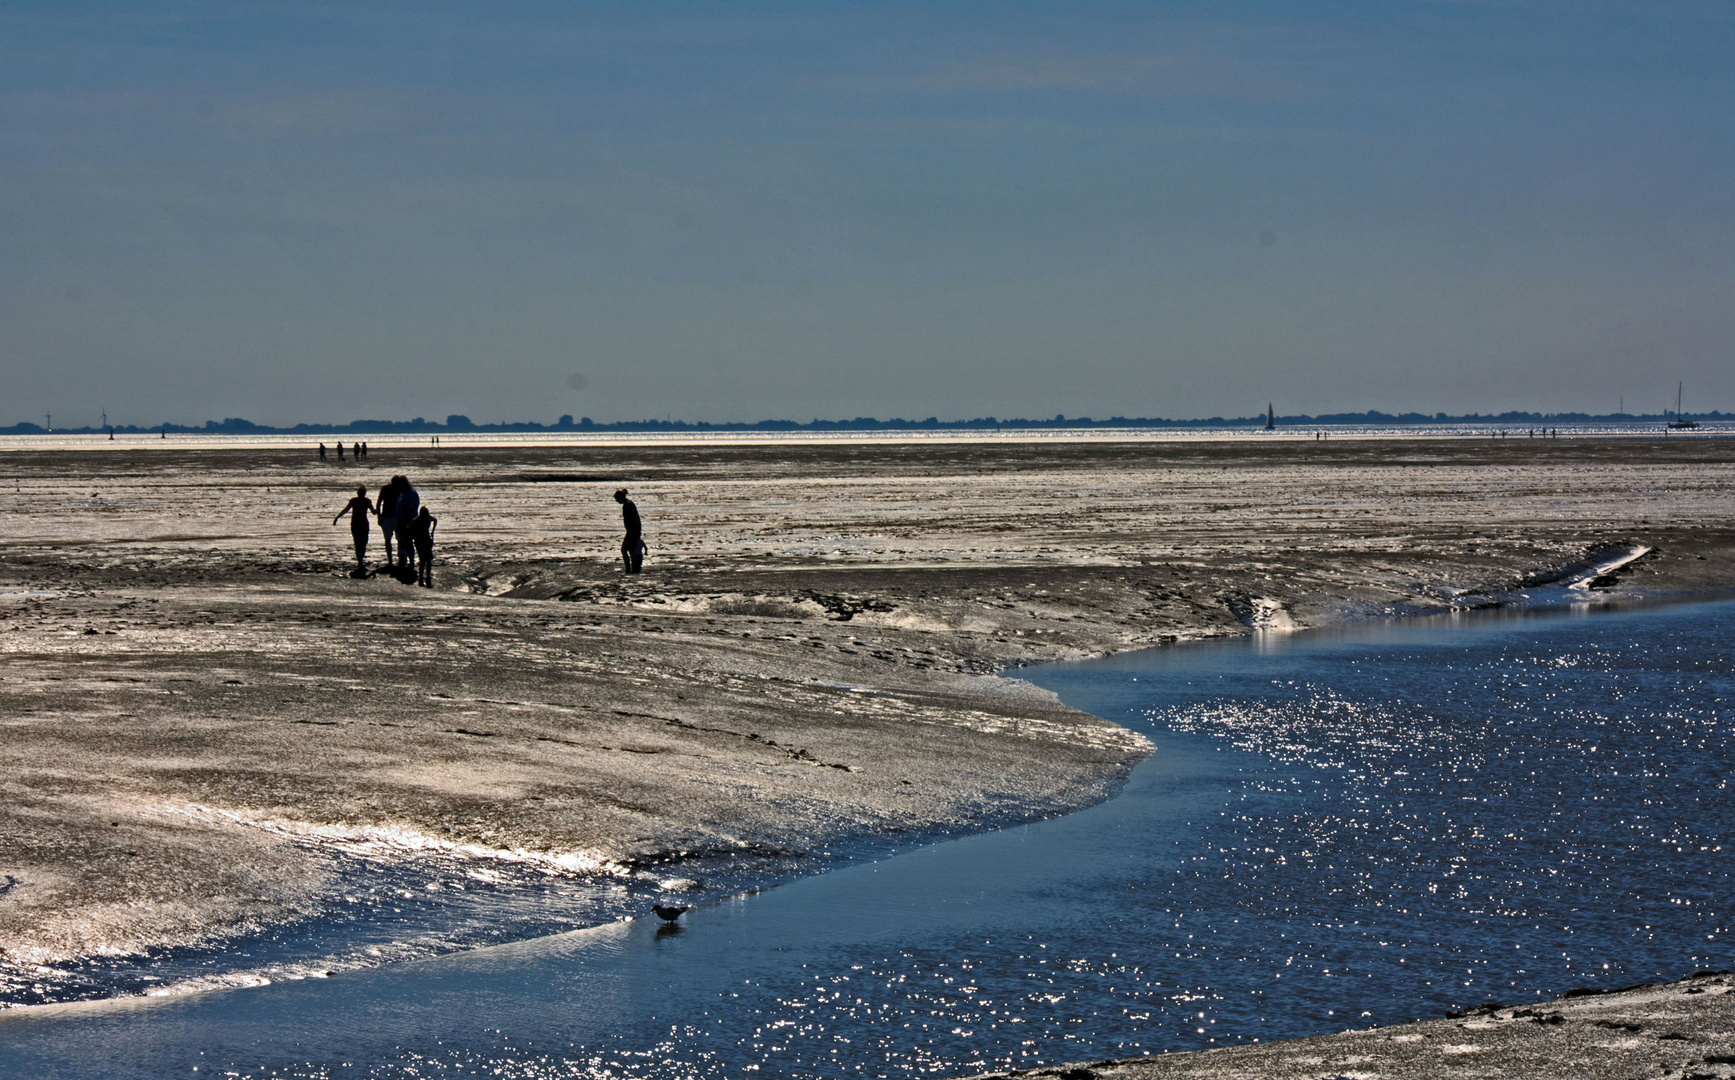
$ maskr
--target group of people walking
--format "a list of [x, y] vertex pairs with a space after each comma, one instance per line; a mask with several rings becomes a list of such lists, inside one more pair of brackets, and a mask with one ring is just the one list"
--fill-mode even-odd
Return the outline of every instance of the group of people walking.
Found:
[[[371, 532], [370, 517], [379, 523], [386, 549], [386, 568], [401, 579], [432, 587], [431, 569], [435, 531], [438, 521], [421, 502], [420, 496], [406, 476], [397, 475], [378, 491], [377, 501], [369, 498], [365, 485], [357, 485], [355, 496], [333, 518], [334, 527], [348, 513], [357, 564], [353, 577], [368, 577], [366, 554]], [[625, 487], [615, 491], [613, 498], [621, 507], [625, 534], [621, 547], [624, 573], [640, 574], [647, 549], [640, 516]], [[397, 562], [393, 567], [393, 540], [397, 540]]]
[[[368, 448], [365, 442], [358, 441], [353, 444], [352, 451], [354, 460], [358, 462], [365, 461], [368, 455]], [[345, 461], [345, 444], [340, 440], [336, 445], [336, 456], [339, 461]], [[320, 461], [328, 461], [326, 445], [321, 441], [318, 448], [318, 456]]]
[[379, 522], [386, 549], [386, 569], [393, 570], [393, 540], [397, 540], [396, 576], [405, 581], [413, 580], [422, 587], [431, 587], [434, 536], [438, 521], [421, 502], [419, 495], [406, 476], [397, 475], [379, 491], [377, 502], [369, 499], [365, 485], [358, 485], [355, 496], [334, 516], [333, 526], [349, 513], [357, 563], [356, 577], [367, 577], [366, 552], [370, 537], [370, 516]]

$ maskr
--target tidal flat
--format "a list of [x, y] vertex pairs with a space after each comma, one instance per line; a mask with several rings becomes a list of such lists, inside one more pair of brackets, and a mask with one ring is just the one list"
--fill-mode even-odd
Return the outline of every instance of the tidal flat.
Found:
[[[729, 441], [690, 445], [377, 446], [361, 466], [273, 448], [26, 450], [0, 456], [0, 724], [0, 961], [9, 1005], [136, 992], [140, 985], [90, 972], [89, 963], [194, 950], [220, 984], [226, 948], [274, 927], [314, 922], [353, 898], [352, 867], [391, 868], [393, 888], [407, 895], [467, 889], [472, 936], [441, 934], [408, 951], [364, 950], [357, 964], [489, 942], [488, 898], [543, 881], [576, 882], [559, 926], [607, 921], [665, 894], [700, 895], [717, 883], [822, 869], [832, 849], [873, 838], [953, 834], [1071, 811], [1111, 795], [1150, 744], [1010, 676], [1018, 666], [1195, 639], [1499, 604], [1621, 553], [1640, 553], [1584, 593], [1693, 596], [1728, 590], [1735, 445], [1719, 438], [1310, 440], [1247, 436], [1220, 440]], [[352, 577], [348, 530], [329, 522], [359, 482], [374, 490], [393, 473], [407, 473], [440, 521], [434, 589]], [[645, 518], [651, 558], [637, 579], [619, 573], [617, 486], [629, 487]]]

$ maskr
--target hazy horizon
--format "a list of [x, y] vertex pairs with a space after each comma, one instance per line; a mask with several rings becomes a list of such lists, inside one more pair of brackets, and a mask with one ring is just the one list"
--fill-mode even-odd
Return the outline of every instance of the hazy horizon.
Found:
[[1364, 3], [832, 5], [402, 4], [250, 6], [186, 2], [82, 6], [0, 2], [0, 215], [11, 241], [0, 256], [0, 379], [14, 422], [191, 424], [234, 415], [272, 426], [383, 417], [756, 421], [769, 417], [1244, 416], [1272, 400], [1291, 413], [1662, 412], [1684, 379], [1689, 415], [1735, 401], [1735, 115], [1735, 11], [1710, 3]]
[[[50, 434], [100, 434], [106, 431], [148, 435], [164, 429], [178, 433], [260, 434], [391, 434], [487, 431], [605, 432], [669, 430], [791, 432], [885, 432], [943, 430], [974, 430], [1003, 425], [1043, 428], [1131, 426], [1140, 428], [1185, 430], [1206, 425], [1251, 426], [1267, 421], [1265, 411], [1188, 417], [1096, 416], [876, 417], [816, 417], [807, 419], [764, 417], [750, 421], [728, 421], [670, 416], [603, 421], [566, 414], [551, 421], [534, 418], [482, 419], [454, 413], [444, 417], [370, 417], [337, 421], [305, 420], [281, 424], [262, 424], [241, 416], [184, 423], [173, 421], [139, 424], [115, 421], [112, 425], [54, 424]], [[1672, 410], [1647, 413], [1521, 412], [1453, 414], [1367, 410], [1360, 412], [1324, 412], [1317, 414], [1274, 414], [1278, 429], [1319, 425], [1330, 428], [1362, 424], [1410, 426], [1484, 424], [1636, 422], [1649, 425], [1674, 417]], [[1728, 424], [1735, 416], [1716, 409], [1697, 412], [1683, 410], [1683, 417]], [[47, 416], [43, 425], [27, 420], [8, 425], [0, 422], [0, 434], [17, 435], [16, 428], [48, 429]]]

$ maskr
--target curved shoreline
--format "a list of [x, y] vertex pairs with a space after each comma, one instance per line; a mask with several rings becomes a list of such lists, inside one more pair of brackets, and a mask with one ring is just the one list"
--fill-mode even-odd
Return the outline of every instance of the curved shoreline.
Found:
[[[791, 906], [786, 903], [780, 906], [775, 898], [765, 898], [765, 901], [754, 901], [749, 905], [724, 905], [712, 912], [702, 912], [696, 913], [697, 924], [692, 927], [692, 932], [684, 940], [691, 946], [695, 946], [701, 943], [716, 943], [732, 938], [739, 940], [743, 938], [743, 934], [729, 934], [729, 932], [717, 932], [726, 929], [731, 919], [739, 919], [746, 908], [759, 911], [758, 920], [760, 926], [782, 922], [776, 914], [780, 907], [783, 915], [788, 915]], [[1313, 1059], [1323, 1059], [1333, 1066], [1343, 1066], [1349, 1073], [1339, 1070], [1338, 1075], [1357, 1075], [1357, 1069], [1352, 1061], [1346, 1061], [1346, 1057], [1367, 1064], [1367, 1050], [1370, 1044], [1379, 1044], [1376, 1038], [1369, 1037], [1356, 1040], [1351, 1040], [1340, 1050], [1331, 1050], [1331, 1047], [1324, 1047], [1324, 1057], [1320, 1056], [1319, 1047], [1315, 1047], [1313, 1054]], [[645, 950], [641, 953], [635, 953], [635, 960], [629, 964], [621, 964], [618, 957], [603, 963], [610, 967], [626, 967], [626, 969], [636, 969], [641, 966], [637, 963], [637, 958], [649, 958], [657, 953], [663, 952], [663, 938], [656, 936], [652, 940], [652, 932], [657, 927], [641, 924], [630, 932], [630, 936]], [[1471, 1054], [1471, 1050], [1463, 1049], [1479, 1043], [1483, 1035], [1476, 1035], [1470, 1038], [1458, 1038], [1441, 1042], [1434, 1035], [1430, 1035], [1430, 1044], [1423, 1049], [1431, 1050], [1436, 1057], [1443, 1052], [1442, 1047], [1452, 1047], [1452, 1055], [1459, 1056], [1463, 1054]], [[1515, 1021], [1516, 1024], [1545, 1023], [1552, 1024], [1556, 1021], [1548, 1021], [1549, 1011], [1534, 1012], [1538, 1005], [1533, 1002], [1527, 1002], [1527, 1009], [1520, 1009], [1513, 1017], [1513, 1009], [1508, 1009], [1504, 1015], [1495, 1017], [1501, 1021]], [[272, 1000], [283, 1002], [290, 1000], [316, 1000], [323, 998], [330, 1001], [334, 994], [341, 998], [345, 991], [334, 985], [329, 988], [305, 988], [309, 993], [302, 992], [272, 995]], [[393, 996], [403, 1000], [402, 996], [404, 990], [413, 984], [418, 976], [410, 969], [405, 970], [392, 979], [392, 985], [396, 986], [398, 994]], [[1161, 1059], [1162, 1068], [1174, 1068], [1179, 1071], [1188, 1061], [1192, 1061], [1192, 1057], [1175, 1054]], [[1489, 1049], [1485, 1050], [1486, 1057], [1470, 1057], [1469, 1061], [1480, 1064], [1486, 1064], [1490, 1057], [1504, 1051], [1504, 1044], [1489, 1044]], [[31, 1028], [28, 1016], [16, 1016], [20, 1028], [15, 1029], [21, 1033], [26, 1030], [35, 1031], [35, 1042], [42, 1042], [42, 1028]], [[215, 1016], [221, 1016], [225, 1009], [224, 1005], [216, 1004], [191, 1005], [191, 1009]], [[1659, 1044], [1659, 1052], [1675, 1052], [1685, 1049], [1684, 1040], [1662, 1040]], [[1216, 1056], [1200, 1060], [1196, 1067], [1205, 1070], [1194, 1075], [1221, 1075], [1210, 1070], [1216, 1070]], [[1382, 1031], [1389, 1037], [1393, 1038], [1404, 1037], [1410, 1033], [1409, 1028], [1398, 1028], [1394, 1026]], [[378, 978], [368, 978], [355, 981], [344, 981], [344, 986], [359, 986], [378, 985]], [[519, 1029], [519, 1035], [525, 1035], [542, 1029], [533, 1021], [527, 1021]], [[1064, 1073], [1077, 1066], [1051, 1066], [1042, 1070], [1031, 1070], [1040, 1073]], [[1416, 1049], [1403, 1040], [1399, 1040], [1395, 1046], [1400, 1054], [1409, 1054]], [[1585, 1032], [1596, 1037], [1608, 1037], [1611, 1031], [1606, 1028], [1597, 1028], [1593, 1028]], [[155, 1011], [135, 1011], [126, 1007], [121, 1007], [120, 1012], [132, 1012], [135, 1017], [154, 1016]], [[1292, 1044], [1278, 1044], [1272, 1041], [1272, 1044], [1262, 1044], [1272, 1048], [1273, 1055], [1281, 1050], [1292, 1045], [1304, 1045], [1299, 1042]], [[84, 1016], [89, 1013], [83, 1009], [73, 1009], [73, 1011], [56, 1011], [63, 1016]], [[1649, 1035], [1653, 1038], [1668, 1033], [1674, 1028], [1656, 1028]], [[283, 1028], [287, 1037], [293, 1037], [293, 1031], [297, 1030], [296, 1024], [289, 1024]], [[482, 960], [481, 964], [468, 967], [471, 971], [480, 971], [488, 966], [488, 960]], [[1622, 1031], [1614, 1031], [1615, 1037], [1624, 1038], [1636, 1038], [1636, 1035]], [[1237, 653], [1242, 648], [1235, 648], [1225, 641], [1225, 648], [1220, 648], [1227, 653]], [[1702, 1056], [1716, 1052], [1713, 1045], [1708, 1049], [1701, 1047], [1697, 1051]], [[612, 931], [606, 931], [606, 934], [613, 934], [617, 931], [624, 936], [629, 933], [625, 927], [617, 927]], [[1483, 1018], [1474, 1014], [1467, 1018], [1474, 1024], [1482, 1024]], [[1169, 750], [1175, 750], [1175, 745], [1165, 738], [1161, 743]], [[245, 1012], [246, 1006], [231, 999], [231, 1009], [238, 1007]], [[1467, 1060], [1460, 1057], [1452, 1057], [1448, 1064], [1459, 1064]], [[805, 939], [805, 935], [797, 928], [790, 932], [800, 939]], [[769, 918], [763, 910], [768, 902], [773, 913]], [[1103, 1063], [1085, 1063], [1102, 1071]], [[448, 983], [455, 983], [462, 986], [462, 979], [452, 979], [448, 977]], [[1373, 1054], [1380, 1054], [1382, 1044], [1374, 1045]], [[907, 871], [904, 875], [904, 884], [909, 884], [911, 877]], [[938, 894], [949, 894], [947, 887], [941, 886]], [[550, 939], [540, 948], [548, 948], [556, 939]], [[134, 1024], [148, 1024], [144, 1019], [135, 1019]], [[833, 887], [830, 894], [840, 894], [838, 887]], [[477, 1047], [486, 1058], [486, 1047]], [[465, 965], [462, 958], [456, 958], [461, 968]], [[816, 909], [823, 913], [827, 906], [821, 905]], [[861, 877], [861, 873], [855, 873], [844, 877]], [[1299, 1075], [1306, 1075], [1304, 1062]], [[21, 1048], [29, 1042], [21, 1037]], [[1424, 1071], [1418, 1075], [1438, 1075], [1438, 1073], [1428, 1073]], [[1542, 1021], [1535, 1021], [1534, 1016], [1543, 1016]], [[170, 1014], [185, 1014], [181, 1011], [170, 1011]], [[1054, 823], [1061, 828], [1065, 828], [1065, 823]], [[348, 990], [349, 995], [356, 995], [356, 990]], [[1255, 1070], [1251, 1075], [1266, 1075]], [[1693, 616], [1688, 613], [1685, 620], [1692, 620]], [[798, 927], [800, 920], [790, 920]], [[254, 1010], [259, 1012], [259, 1005], [253, 1005]], [[1475, 1026], [1474, 1031], [1483, 1031], [1479, 1026]], [[1630, 1057], [1621, 1057], [1626, 1064]], [[1151, 1063], [1132, 1063], [1147, 1066]], [[531, 950], [535, 950], [539, 946], [531, 945]], [[1481, 1075], [1474, 1071], [1467, 1075]], [[994, 938], [998, 939], [1001, 934], [995, 933]], [[1077, 955], [1077, 953], [1064, 953], [1064, 955]], [[448, 967], [448, 965], [441, 964], [436, 967]], [[1221, 649], [1209, 649], [1215, 653]], [[1449, 1031], [1445, 1031], [1445, 1035], [1453, 1035]], [[1567, 1073], [1567, 1075], [1579, 1075], [1579, 1073]], [[1699, 995], [1688, 995], [1688, 997], [1699, 997]], [[1515, 1073], [1504, 1073], [1504, 1075], [1515, 1075]], [[1044, 832], [1044, 830], [1034, 830], [1034, 832]], [[813, 901], [808, 901], [811, 909]], [[873, 905], [869, 905], [869, 910], [873, 910]], [[871, 868], [862, 868], [862, 870], [871, 870]], [[243, 997], [252, 997], [252, 995], [243, 995]], [[966, 1057], [962, 1061], [971, 1061]], [[1615, 1073], [1615, 1075], [1624, 1075], [1624, 1073]], [[1311, 1041], [1305, 1045], [1313, 1045]], [[244, 1037], [240, 1042], [246, 1042]], [[272, 1059], [268, 1056], [263, 1059]], [[1005, 843], [1000, 845], [1005, 848]], [[493, 953], [494, 949], [487, 952]], [[1420, 633], [1415, 637], [1421, 637]], [[1110, 715], [1115, 715], [1106, 711]]]
[[[1713, 441], [1508, 447], [1444, 443], [996, 445], [945, 447], [870, 446], [600, 448], [573, 471], [570, 450], [406, 451], [379, 471], [410, 471], [452, 527], [434, 592], [343, 577], [334, 533], [301, 522], [349, 480], [285, 454], [213, 450], [183, 461], [160, 455], [8, 455], [18, 481], [0, 504], [14, 528], [0, 550], [0, 701], [8, 718], [6, 827], [0, 831], [0, 949], [24, 977], [77, 955], [134, 953], [302, 917], [332, 885], [328, 867], [296, 846], [306, 836], [349, 845], [395, 837], [402, 849], [503, 852], [528, 863], [619, 868], [644, 888], [627, 899], [642, 905], [698, 853], [820, 850], [836, 836], [976, 828], [1078, 808], [1106, 796], [1144, 751], [1115, 725], [1076, 712], [996, 670], [1244, 632], [1280, 615], [1294, 627], [1466, 606], [1623, 543], [1659, 548], [1614, 576], [1650, 593], [1728, 586], [1735, 542], [1717, 495], [1735, 475], [1735, 450]], [[651, 524], [654, 572], [623, 580], [608, 558], [615, 526], [604, 493], [630, 482]], [[185, 490], [213, 487], [273, 508], [274, 519], [185, 523], [177, 511]]]
[[[1008, 1080], [1020, 1077], [1053, 1077], [1062, 1080], [1177, 1080], [1227, 1077], [1263, 1080], [1317, 1080], [1321, 1077], [1376, 1077], [1411, 1080], [1522, 1076], [1566, 1080], [1590, 1077], [1684, 1077], [1719, 1080], [1735, 1077], [1735, 996], [1735, 970], [1694, 970], [1688, 975], [1609, 989], [1580, 985], [1550, 998], [1511, 1004], [1493, 1001], [1408, 1022], [1265, 1040], [1257, 1038], [1223, 1047], [1152, 1052], [1140, 1057], [1081, 1059], [1036, 1066], [957, 1075], [966, 1080]], [[1693, 594], [1628, 592], [1602, 596], [1611, 612], [1730, 603], [1732, 590], [1720, 589]], [[1533, 604], [1504, 597], [1502, 612], [1470, 611], [1467, 618], [1559, 618], [1562, 603]], [[1578, 590], [1605, 575], [1603, 560], [1592, 559], [1575, 568], [1563, 587]], [[1317, 630], [1355, 641], [1356, 628], [1342, 624]]]

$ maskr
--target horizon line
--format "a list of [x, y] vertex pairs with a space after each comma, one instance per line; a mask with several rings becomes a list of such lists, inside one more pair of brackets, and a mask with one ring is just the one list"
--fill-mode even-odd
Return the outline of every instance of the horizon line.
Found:
[[[61, 434], [265, 434], [276, 435], [401, 434], [571, 432], [656, 432], [947, 430], [979, 430], [989, 428], [1178, 428], [1264, 426], [1269, 420], [1266, 412], [1250, 416], [1183, 419], [1115, 416], [1106, 419], [1060, 414], [1045, 419], [984, 417], [946, 420], [861, 417], [833, 420], [687, 421], [642, 419], [602, 422], [562, 415], [553, 425], [535, 421], [474, 422], [462, 414], [449, 414], [443, 422], [419, 417], [408, 420], [358, 419], [343, 423], [302, 422], [289, 426], [261, 425], [237, 416], [190, 425], [162, 422], [150, 425], [121, 424], [52, 428], [26, 421], [0, 428], [0, 435]], [[1380, 424], [1407, 426], [1454, 424], [1582, 423], [1587, 422], [1665, 423], [1679, 416], [1670, 410], [1652, 414], [1563, 412], [1546, 413], [1511, 410], [1499, 414], [1395, 413], [1369, 410], [1360, 412], [1275, 416], [1276, 426]], [[1690, 414], [1711, 421], [1735, 420], [1735, 415], [1715, 410]]]

